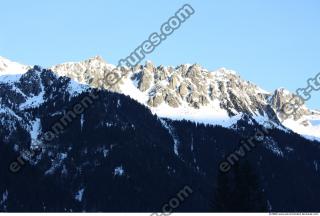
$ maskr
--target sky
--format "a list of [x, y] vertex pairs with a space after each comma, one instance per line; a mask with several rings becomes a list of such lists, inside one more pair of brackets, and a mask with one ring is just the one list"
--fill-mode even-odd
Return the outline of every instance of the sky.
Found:
[[[195, 13], [153, 51], [145, 60], [150, 60], [157, 65], [168, 65], [175, 66], [185, 63], [198, 63], [209, 70], [213, 70], [222, 67], [234, 70], [243, 78], [250, 81], [271, 92], [280, 87], [293, 91], [299, 88], [307, 86], [307, 80], [320, 72], [320, 0], [270, 0], [266, 1], [250, 0], [214, 0], [192, 1], [168, 0], [154, 1], [140, 0], [134, 1], [112, 0], [57, 0], [53, 1], [31, 0], [26, 1], [12, 0], [8, 1], [0, 0], [1, 4], [0, 51], [0, 56], [28, 65], [40, 65], [46, 67], [69, 61], [80, 61], [98, 55], [102, 56], [107, 62], [116, 65], [120, 59], [126, 57], [154, 32], [158, 32], [161, 25], [174, 15], [177, 10], [187, 3], [194, 7]], [[307, 103], [310, 108], [320, 108], [319, 100], [320, 92], [313, 92], [312, 97]]]

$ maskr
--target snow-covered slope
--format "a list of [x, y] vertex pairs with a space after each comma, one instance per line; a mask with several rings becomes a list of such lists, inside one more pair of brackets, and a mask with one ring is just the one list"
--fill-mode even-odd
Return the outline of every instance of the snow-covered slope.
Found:
[[95, 57], [85, 61], [76, 63], [67, 63], [54, 66], [51, 69], [60, 75], [66, 75], [82, 83], [86, 83], [94, 87], [103, 87], [113, 91], [127, 95], [150, 108], [152, 112], [162, 117], [178, 120], [184, 119], [202, 123], [220, 125], [228, 127], [233, 124], [245, 114], [250, 116], [255, 120], [263, 125], [270, 126], [282, 125], [300, 134], [312, 139], [314, 137], [320, 140], [320, 132], [319, 125], [315, 125], [319, 118], [318, 114], [303, 105], [293, 117], [293, 120], [288, 119], [281, 124], [280, 122], [284, 120], [279, 118], [283, 105], [295, 96], [285, 89], [277, 89], [274, 93], [270, 93], [250, 82], [244, 80], [234, 71], [223, 68], [213, 71], [209, 71], [197, 64], [186, 64], [175, 67], [154, 66], [149, 60], [145, 65], [140, 65], [133, 68], [121, 68], [121, 72], [122, 79], [116, 85], [110, 86], [100, 82], [103, 80], [103, 75], [111, 71], [115, 66], [108, 64], [100, 57]]
[[[133, 68], [120, 68], [121, 80], [115, 85], [111, 86], [104, 83], [104, 74], [107, 74], [116, 67], [105, 62], [101, 57], [97, 56], [81, 62], [71, 62], [60, 64], [50, 68], [60, 76], [66, 76], [73, 79], [70, 84], [72, 86], [69, 90], [75, 94], [83, 88], [83, 84], [80, 88], [78, 83], [87, 84], [93, 87], [103, 87], [109, 90], [130, 96], [132, 98], [150, 108], [151, 111], [161, 117], [177, 120], [183, 119], [201, 123], [217, 125], [228, 127], [234, 124], [245, 115], [250, 117], [261, 124], [270, 127], [280, 127], [284, 126], [310, 139], [316, 139], [320, 140], [320, 125], [319, 127], [320, 115], [318, 111], [309, 110], [306, 106], [302, 106], [290, 119], [281, 119], [279, 116], [283, 105], [291, 99], [297, 96], [284, 89], [278, 89], [271, 93], [266, 91], [252, 83], [244, 80], [234, 71], [223, 68], [213, 71], [209, 71], [197, 64], [185, 64], [175, 67], [154, 66], [149, 60], [145, 65], [140, 65]], [[4, 73], [11, 74], [24, 73], [29, 67], [1, 58], [2, 66], [2, 73], [0, 73], [0, 77], [1, 82], [15, 82], [22, 75], [1, 76]], [[29, 98], [28, 101], [21, 105], [21, 108], [32, 106], [41, 102], [42, 98], [41, 94]]]
[[282, 107], [287, 103], [295, 101], [294, 105], [295, 104], [301, 104], [301, 99], [296, 95], [283, 88], [278, 88], [273, 94], [270, 98], [269, 102], [273, 108], [276, 112], [278, 118], [284, 126], [301, 135], [311, 140], [316, 140], [320, 141], [320, 128], [319, 124], [320, 120], [320, 112], [315, 110], [308, 109], [305, 104], [298, 106], [299, 107], [296, 111], [284, 118], [281, 112]]
[[304, 115], [300, 118], [296, 120], [295, 121], [292, 117], [283, 121], [283, 125], [288, 128], [289, 128], [295, 132], [304, 136], [311, 140], [316, 140], [320, 141], [320, 135], [319, 137], [320, 131], [320, 112], [314, 110], [312, 114]]
[[24, 65], [23, 65], [16, 62], [11, 61], [5, 58], [0, 56], [0, 76], [7, 75], [20, 74], [24, 73], [32, 67]]
[[[168, 117], [178, 119], [187, 119], [209, 123], [217, 123], [216, 121], [229, 119], [230, 116], [234, 116], [243, 113], [249, 113], [253, 115], [264, 115], [266, 103], [266, 99], [270, 94], [251, 83], [243, 80], [233, 71], [222, 68], [214, 72], [210, 72], [196, 64], [192, 65], [181, 65], [175, 68], [162, 66], [156, 67], [150, 62], [147, 62], [145, 66], [139, 66], [135, 68], [122, 68], [123, 76], [120, 82], [113, 86], [105, 86], [106, 88], [129, 96], [150, 108], [155, 113], [162, 117]], [[83, 62], [75, 63], [68, 63], [55, 66], [51, 69], [60, 75], [66, 75], [82, 83], [86, 83], [96, 87], [101, 86], [101, 81], [104, 73], [108, 73], [115, 67], [107, 63], [100, 57], [95, 57]]]
[[21, 74], [4, 75], [0, 76], [0, 124], [5, 126], [11, 132], [8, 132], [7, 137], [9, 137], [12, 132], [17, 130], [16, 126], [18, 122], [25, 127], [26, 130], [30, 133], [30, 137], [34, 140], [37, 140], [37, 134], [39, 130], [40, 124], [38, 119], [32, 119], [31, 115], [29, 115], [28, 110], [33, 108], [37, 108], [44, 104], [48, 100], [54, 98], [61, 98], [67, 100], [89, 89], [88, 85], [84, 85], [80, 84], [75, 81], [65, 77], [60, 77], [57, 75], [52, 73], [52, 71], [44, 70], [37, 66], [24, 73], [21, 69]]

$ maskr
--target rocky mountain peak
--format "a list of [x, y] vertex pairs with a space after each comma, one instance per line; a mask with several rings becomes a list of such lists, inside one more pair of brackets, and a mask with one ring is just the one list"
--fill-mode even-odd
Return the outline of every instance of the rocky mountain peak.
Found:
[[146, 61], [144, 67], [146, 68], [150, 71], [154, 71], [156, 68], [156, 67], [152, 61]]
[[[281, 118], [281, 114], [284, 104], [291, 102], [291, 103], [300, 102], [300, 98], [283, 88], [277, 89], [272, 93], [265, 91], [256, 85], [241, 78], [239, 74], [226, 68], [220, 68], [211, 72], [198, 64], [182, 64], [176, 67], [159, 65], [158, 67], [148, 60], [144, 65], [138, 65], [133, 68], [121, 68], [122, 78], [114, 85], [109, 85], [104, 78], [104, 75], [112, 71], [116, 66], [109, 64], [100, 56], [96, 56], [80, 62], [69, 62], [57, 65], [50, 68], [54, 73], [60, 76], [65, 76], [70, 78], [76, 82], [94, 87], [104, 88], [108, 90], [129, 96], [149, 108], [152, 112], [160, 117], [170, 118], [178, 120], [185, 119], [203, 123], [224, 125], [229, 126], [240, 117], [245, 115], [257, 120], [263, 124], [267, 124], [280, 125], [279, 120], [286, 120]], [[319, 126], [314, 124], [320, 117], [319, 112], [309, 110], [304, 104], [292, 115], [292, 122], [287, 127], [292, 129], [299, 133], [303, 131], [304, 134], [316, 135], [320, 137], [320, 131]], [[42, 92], [39, 88], [39, 79], [36, 77], [27, 77], [31, 74], [27, 74], [21, 78], [21, 86], [17, 86], [24, 91], [27, 97], [33, 97], [38, 95]], [[27, 85], [27, 81], [33, 81], [35, 88], [29, 85], [28, 89], [24, 89]], [[8, 62], [2, 58], [1, 62]], [[25, 71], [28, 67], [22, 67]], [[36, 68], [32, 69], [36, 72]]]
[[[299, 100], [292, 93], [282, 88], [278, 89], [272, 94], [262, 89], [256, 85], [248, 81], [242, 79], [235, 71], [224, 68], [220, 68], [211, 72], [198, 64], [182, 64], [176, 67], [165, 66], [161, 65], [157, 66], [148, 60], [144, 65], [138, 65], [133, 68], [126, 68], [120, 81], [113, 86], [108, 85], [104, 85], [98, 82], [103, 74], [111, 71], [116, 67], [111, 65], [107, 65], [104, 61], [94, 64], [95, 60], [82, 63], [75, 63], [67, 68], [61, 67], [52, 67], [52, 70], [56, 72], [60, 75], [65, 75], [79, 82], [88, 84], [94, 87], [100, 86], [112, 91], [127, 95], [150, 108], [152, 112], [161, 117], [167, 117], [175, 119], [184, 119], [208, 123], [216, 123], [223, 119], [235, 118], [240, 115], [247, 115], [257, 119], [263, 119], [262, 122], [275, 121], [274, 124], [279, 124], [279, 120], [275, 120], [275, 113], [281, 112], [282, 106], [293, 98]], [[309, 119], [309, 114], [313, 112], [303, 105], [293, 117], [295, 122], [300, 125], [311, 125]], [[72, 67], [79, 65], [77, 71]], [[307, 120], [304, 116], [308, 116]], [[320, 130], [316, 133], [320, 134]]]
[[[278, 111], [279, 112], [286, 112], [284, 109], [287, 104], [291, 104], [295, 106], [296, 107], [296, 111], [292, 113], [292, 117], [296, 120], [300, 119], [303, 115], [307, 115], [311, 114], [311, 110], [308, 109], [304, 104], [304, 102], [300, 97], [284, 88], [279, 88], [274, 91], [274, 92], [272, 96], [271, 95], [270, 103], [274, 110]], [[281, 115], [278, 116], [281, 118]], [[285, 119], [280, 119], [283, 120]]]
[[106, 63], [106, 62], [103, 58], [103, 57], [98, 55], [93, 57], [92, 57], [86, 60], [85, 61], [89, 63], [98, 62], [102, 63]]
[[69, 62], [61, 64], [56, 65], [50, 68], [51, 70], [55, 72], [59, 75], [62, 76], [66, 76], [71, 78], [78, 82], [85, 84], [88, 84], [97, 87], [98, 80], [103, 78], [103, 74], [107, 71], [111, 71], [114, 67], [114, 66], [109, 64], [100, 56], [96, 56], [80, 62]]

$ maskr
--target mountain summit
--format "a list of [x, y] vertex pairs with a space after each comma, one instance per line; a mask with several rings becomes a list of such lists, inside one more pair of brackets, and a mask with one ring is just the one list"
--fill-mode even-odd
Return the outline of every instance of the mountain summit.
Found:
[[[229, 127], [235, 123], [246, 115], [258, 122], [266, 127], [274, 127], [287, 128], [311, 140], [320, 140], [320, 112], [315, 110], [308, 109], [305, 105], [301, 106], [294, 114], [287, 119], [281, 119], [282, 106], [293, 99], [298, 100], [296, 95], [283, 88], [280, 88], [271, 93], [266, 91], [254, 84], [241, 78], [235, 71], [221, 68], [214, 71], [210, 71], [197, 64], [183, 64], [176, 67], [156, 66], [150, 61], [146, 61], [145, 65], [139, 65], [133, 68], [121, 67], [122, 75], [121, 80], [113, 86], [106, 85], [106, 83], [101, 83], [105, 75], [117, 67], [108, 63], [100, 56], [96, 56], [80, 62], [69, 62], [56, 65], [49, 68], [59, 76], [66, 76], [79, 83], [88, 85], [95, 88], [105, 88], [108, 90], [129, 96], [140, 103], [148, 107], [152, 112], [160, 117], [176, 120], [188, 120], [199, 123]], [[1, 57], [0, 58], [0, 79], [6, 79], [3, 75], [24, 73], [32, 67], [20, 64]]]
[[[210, 72], [197, 65], [181, 65], [175, 68], [171, 67], [155, 66], [150, 62], [132, 69], [124, 68], [124, 78], [109, 89], [95, 77], [111, 70], [113, 66], [106, 63], [103, 59], [95, 57], [83, 62], [62, 64], [51, 68], [57, 72], [36, 66], [25, 72], [21, 69], [18, 74], [0, 75], [0, 211], [18, 212], [23, 211], [43, 212], [98, 212], [157, 212], [162, 211], [162, 204], [172, 200], [172, 196], [187, 186], [193, 191], [175, 211], [180, 212], [257, 211], [296, 212], [307, 211], [319, 212], [320, 177], [319, 162], [320, 155], [319, 142], [306, 139], [311, 137], [303, 133], [297, 134], [285, 127], [277, 116], [277, 108], [294, 95], [281, 88], [270, 94], [251, 83], [243, 80], [235, 72], [225, 69]], [[289, 120], [303, 128], [305, 132], [319, 134], [317, 130], [310, 130], [320, 113], [302, 107], [300, 112]], [[17, 64], [6, 61], [6, 69]], [[231, 205], [221, 209], [226, 204]]]
[[25, 72], [30, 69], [32, 68], [29, 66], [24, 65], [16, 62], [14, 62], [10, 60], [0, 56], [0, 76], [5, 75], [20, 74]]
[[201, 123], [226, 126], [228, 127], [237, 121], [244, 115], [248, 115], [267, 127], [277, 125], [284, 126], [310, 139], [320, 139], [320, 112], [308, 109], [306, 106], [301, 106], [294, 115], [287, 119], [282, 119], [280, 114], [284, 104], [297, 96], [282, 88], [278, 89], [271, 93], [266, 91], [254, 84], [241, 78], [235, 71], [222, 68], [214, 71], [210, 71], [197, 64], [185, 64], [175, 67], [155, 66], [152, 62], [148, 61], [143, 65], [139, 65], [133, 68], [122, 68], [122, 79], [115, 86], [101, 85], [100, 81], [103, 79], [103, 74], [107, 73], [113, 70], [115, 66], [107, 63], [99, 56], [81, 62], [73, 63], [66, 63], [50, 67], [53, 71], [62, 76], [67, 76], [81, 83], [87, 84], [93, 87], [104, 87], [108, 90], [127, 95], [144, 105], [150, 108], [151, 111], [161, 117], [179, 120], [185, 119]]

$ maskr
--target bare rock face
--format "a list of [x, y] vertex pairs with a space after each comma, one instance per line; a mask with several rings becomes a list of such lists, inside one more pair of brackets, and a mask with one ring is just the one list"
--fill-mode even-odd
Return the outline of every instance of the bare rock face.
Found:
[[[304, 101], [298, 96], [282, 88], [276, 90], [275, 91], [270, 100], [271, 105], [277, 112], [287, 114], [285, 115], [279, 115], [280, 118], [286, 116], [291, 116], [296, 120], [300, 119], [303, 115], [308, 115], [312, 113], [304, 106]], [[282, 119], [280, 120], [284, 120], [286, 119]]]
[[146, 61], [145, 66], [146, 69], [151, 72], [154, 72], [155, 68], [156, 69], [154, 65], [151, 61]]
[[[124, 84], [124, 80], [129, 80], [134, 83], [140, 92], [148, 97], [146, 104], [151, 107], [156, 107], [164, 103], [172, 107], [177, 107], [181, 105], [183, 101], [191, 108], [199, 109], [204, 106], [211, 105], [213, 101], [218, 100], [221, 108], [226, 109], [229, 113], [234, 114], [238, 112], [246, 112], [248, 114], [261, 111], [261, 105], [266, 103], [266, 93], [261, 93], [260, 89], [251, 83], [244, 81], [232, 71], [227, 70], [223, 68], [213, 72], [209, 72], [198, 64], [188, 65], [181, 65], [175, 68], [160, 66], [156, 67], [150, 62], [146, 62], [145, 65], [137, 65], [136, 67], [123, 71], [122, 79], [114, 85], [107, 85], [101, 84], [101, 77], [109, 71], [112, 71], [115, 67], [107, 64], [101, 57], [95, 57], [83, 62], [77, 63], [68, 63], [55, 66], [51, 69], [59, 74], [63, 74], [72, 78], [82, 83], [87, 83], [94, 87], [101, 86], [109, 90], [122, 93], [122, 88]], [[250, 98], [256, 98], [253, 104]]]
[[179, 81], [179, 79], [177, 75], [172, 75], [169, 82], [169, 88], [173, 89], [173, 90], [177, 88]]
[[[242, 79], [234, 71], [223, 68], [213, 71], [209, 71], [196, 64], [185, 64], [175, 67], [156, 66], [150, 62], [132, 67], [117, 67], [106, 63], [101, 57], [97, 56], [81, 62], [70, 62], [54, 66], [49, 70], [42, 70], [38, 65], [26, 72], [30, 66], [25, 66], [0, 57], [0, 94], [5, 95], [0, 102], [6, 107], [4, 112], [18, 112], [46, 103], [46, 99], [58, 96], [64, 100], [68, 100], [71, 95], [76, 95], [83, 90], [89, 89], [87, 85], [95, 88], [103, 88], [109, 91], [127, 95], [140, 103], [149, 107], [152, 112], [162, 117], [171, 117], [175, 115], [188, 120], [206, 122], [202, 120], [207, 117], [210, 121], [216, 119], [216, 114], [220, 117], [227, 119], [234, 116], [241, 118], [245, 117], [262, 124], [286, 127], [302, 135], [313, 137], [320, 137], [319, 133], [320, 111], [308, 109], [300, 98], [284, 89], [277, 89], [274, 93], [270, 94], [252, 83]], [[280, 115], [285, 111], [288, 115], [286, 105], [289, 105], [296, 110], [289, 112], [289, 116]], [[64, 86], [55, 86], [54, 80], [60, 80]], [[75, 81], [82, 83], [86, 85], [78, 85]], [[52, 89], [54, 94], [47, 95]], [[8, 85], [8, 76], [12, 79]], [[57, 87], [63, 91], [56, 92]], [[56, 76], [52, 71], [63, 77]], [[112, 74], [117, 76], [108, 76]]]
[[115, 66], [108, 64], [99, 56], [95, 56], [95, 57], [89, 59], [82, 62], [70, 62], [62, 64], [57, 65], [50, 68], [50, 69], [56, 73], [61, 76], [66, 76], [71, 78], [75, 80], [80, 83], [89, 84], [94, 87], [99, 87], [99, 81], [103, 78], [106, 71], [112, 71], [115, 67]]
[[174, 95], [170, 93], [165, 96], [165, 101], [169, 106], [174, 107], [174, 108], [179, 106], [180, 104], [179, 99]]
[[154, 107], [156, 107], [160, 105], [164, 100], [164, 99], [163, 95], [157, 95], [153, 97], [151, 97], [148, 101], [148, 105]]
[[150, 72], [148, 71], [150, 70], [144, 69], [141, 73], [140, 77], [141, 77], [139, 82], [139, 86], [138, 86], [141, 91], [145, 91], [150, 88], [152, 79], [152, 76]]
[[187, 95], [189, 91], [186, 83], [181, 83], [181, 85], [179, 87], [179, 95], [183, 98]]
[[202, 73], [201, 67], [199, 65], [195, 64], [193, 65], [189, 68], [187, 72], [186, 77], [191, 79], [192, 82], [196, 84], [197, 83], [199, 83], [199, 80]]
[[281, 110], [284, 104], [288, 102], [292, 98], [295, 96], [284, 89], [282, 88], [279, 89], [275, 90], [275, 91], [272, 96], [270, 100], [270, 103], [273, 108], [277, 110]]
[[194, 92], [190, 93], [187, 97], [187, 102], [193, 106], [193, 107], [198, 108], [199, 108], [199, 94], [197, 92]]
[[[115, 69], [115, 66], [106, 63], [101, 57], [98, 56], [78, 63], [67, 63], [55, 66], [50, 69], [61, 75], [67, 76], [81, 83], [86, 83], [93, 87], [102, 87], [108, 90], [129, 95], [150, 107], [157, 107], [164, 103], [173, 108], [183, 106], [187, 106], [191, 109], [198, 109], [209, 106], [225, 110], [231, 117], [240, 113], [246, 114], [250, 116], [257, 115], [267, 116], [272, 119], [275, 117], [275, 113], [279, 113], [285, 104], [289, 102], [296, 104], [302, 103], [300, 99], [286, 90], [280, 88], [271, 94], [261, 89], [257, 86], [240, 78], [234, 71], [223, 68], [210, 72], [197, 64], [191, 65], [183, 64], [175, 68], [171, 67], [166, 67], [161, 65], [156, 67], [150, 60], [143, 65], [138, 65], [132, 68], [121, 67], [121, 79], [115, 85], [107, 85], [103, 75]], [[302, 104], [296, 111], [293, 116], [296, 121], [306, 115], [310, 115], [311, 111]], [[127, 84], [134, 86], [128, 88]], [[302, 124], [309, 124], [308, 121]]]
[[217, 87], [214, 83], [210, 83], [208, 89], [208, 95], [211, 101], [212, 100], [217, 99], [218, 97]]
[[205, 95], [200, 95], [199, 98], [199, 103], [203, 106], [205, 106], [209, 104], [209, 101]]

